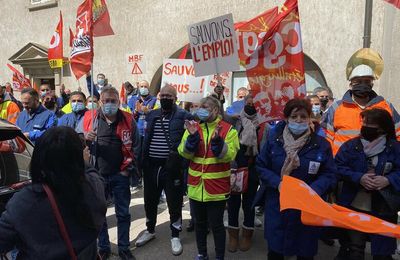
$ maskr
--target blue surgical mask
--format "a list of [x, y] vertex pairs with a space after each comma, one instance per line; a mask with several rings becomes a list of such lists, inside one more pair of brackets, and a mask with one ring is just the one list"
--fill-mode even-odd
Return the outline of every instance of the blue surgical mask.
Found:
[[87, 105], [87, 109], [91, 110], [92, 109], [97, 109], [97, 103], [93, 102], [88, 102]]
[[115, 115], [117, 112], [119, 108], [117, 104], [111, 103], [107, 103], [103, 105], [102, 110], [104, 114], [104, 115], [111, 116]]
[[202, 121], [207, 121], [208, 117], [209, 119], [210, 113], [207, 109], [202, 108], [198, 108], [200, 109], [197, 109], [195, 113], [196, 113], [197, 117]]
[[97, 82], [97, 84], [103, 86], [105, 82], [105, 79], [98, 79]]
[[140, 90], [139, 91], [141, 96], [147, 96], [149, 93], [149, 89], [147, 88], [140, 88]]
[[319, 105], [312, 105], [312, 111], [315, 116], [320, 115], [321, 110], [321, 106]]
[[300, 135], [302, 134], [309, 129], [309, 123], [307, 122], [303, 123], [299, 123], [290, 121], [288, 123], [288, 127], [291, 133], [295, 135]]
[[83, 102], [74, 102], [72, 103], [71, 104], [72, 110], [73, 112], [77, 112], [81, 111], [85, 109], [85, 106]]

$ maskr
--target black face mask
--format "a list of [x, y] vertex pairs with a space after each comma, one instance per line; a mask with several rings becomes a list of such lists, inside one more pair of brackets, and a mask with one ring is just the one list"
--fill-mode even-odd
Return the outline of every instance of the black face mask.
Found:
[[161, 108], [164, 110], [171, 110], [173, 105], [174, 101], [173, 99], [161, 98], [163, 99], [160, 99]]
[[322, 107], [326, 107], [329, 101], [329, 99], [327, 98], [321, 98], [320, 101]]
[[255, 107], [251, 105], [245, 105], [244, 110], [245, 113], [251, 116], [255, 114], [257, 112]]
[[352, 88], [352, 93], [355, 97], [364, 98], [369, 97], [372, 92], [372, 86], [364, 83], [359, 84], [355, 85]]
[[361, 128], [361, 136], [366, 140], [370, 142], [376, 139], [382, 134], [380, 130], [378, 128], [363, 126]]
[[55, 105], [55, 101], [52, 100], [44, 102], [44, 106], [48, 109], [50, 110], [54, 109]]

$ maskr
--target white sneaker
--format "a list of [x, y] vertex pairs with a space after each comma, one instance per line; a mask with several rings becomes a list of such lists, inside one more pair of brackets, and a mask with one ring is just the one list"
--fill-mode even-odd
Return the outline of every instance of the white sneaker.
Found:
[[180, 255], [182, 253], [183, 249], [182, 245], [179, 238], [175, 237], [171, 239], [171, 244], [172, 254], [176, 256]]
[[146, 230], [137, 240], [135, 244], [138, 247], [145, 245], [146, 243], [155, 238], [155, 233], [150, 233]]
[[262, 227], [262, 223], [261, 220], [259, 220], [256, 216], [254, 222], [255, 227]]

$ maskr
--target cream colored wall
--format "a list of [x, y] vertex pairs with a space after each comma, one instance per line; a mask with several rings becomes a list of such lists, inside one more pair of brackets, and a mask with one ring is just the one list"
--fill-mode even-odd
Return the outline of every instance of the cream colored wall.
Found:
[[[95, 38], [95, 48], [94, 73], [104, 72], [113, 85], [119, 87], [124, 80], [134, 81], [133, 77], [128, 74], [125, 56], [129, 53], [143, 53], [147, 61], [147, 74], [143, 77], [150, 81], [155, 72], [162, 63], [163, 58], [168, 57], [185, 44], [188, 40], [186, 25], [223, 14], [232, 12], [235, 21], [246, 20], [284, 1], [239, 0], [225, 1], [197, 0], [190, 1], [168, 0], [161, 1], [151, 0], [107, 0], [113, 28], [115, 32], [114, 36]], [[301, 24], [304, 50], [321, 68], [327, 80], [329, 86], [333, 89], [335, 96], [340, 97], [347, 90], [348, 84], [345, 78], [345, 67], [348, 59], [354, 51], [362, 47], [362, 41], [364, 17], [364, 1], [334, 0], [299, 0]], [[2, 11], [10, 16], [0, 16], [0, 32], [3, 37], [0, 43], [0, 64], [6, 64], [11, 56], [28, 42], [34, 42], [47, 46], [58, 20], [58, 11], [62, 9], [64, 17], [64, 45], [65, 57], [69, 54], [68, 37], [69, 39], [68, 26], [73, 27], [77, 7], [82, 0], [59, 0], [58, 7], [29, 12], [27, 8], [30, 0], [16, 0], [12, 1], [0, 0]], [[372, 42], [371, 47], [382, 53], [383, 34], [385, 5], [384, 1], [374, 1], [372, 36]], [[6, 66], [0, 66], [0, 83], [11, 80], [11, 74]], [[394, 79], [396, 72], [392, 69], [384, 72], [390, 74], [386, 90], [396, 88], [397, 83]], [[78, 84], [72, 76], [63, 79], [68, 88], [76, 88]], [[400, 53], [399, 48], [393, 47], [392, 55], [398, 57], [392, 60], [398, 69]], [[393, 35], [393, 42], [400, 38], [399, 28]], [[85, 88], [85, 83], [81, 79], [81, 85]], [[375, 87], [379, 91], [379, 81]]]

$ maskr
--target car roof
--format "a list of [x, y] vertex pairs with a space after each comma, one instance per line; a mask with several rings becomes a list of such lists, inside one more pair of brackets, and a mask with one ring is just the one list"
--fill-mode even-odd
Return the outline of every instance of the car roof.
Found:
[[1, 119], [0, 120], [0, 141], [9, 140], [14, 138], [18, 136], [22, 138], [30, 143], [31, 143], [24, 135], [21, 131], [20, 128], [13, 124], [5, 120]]

